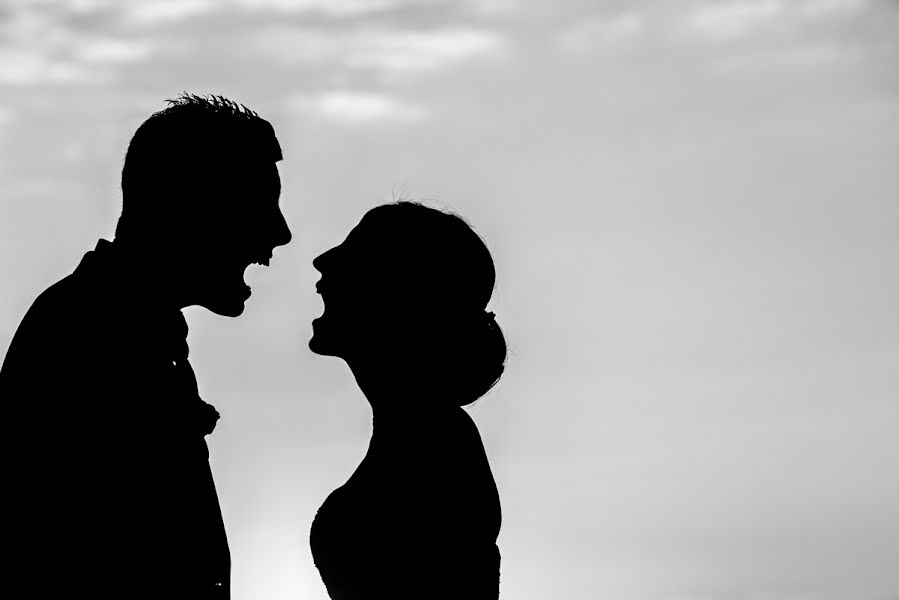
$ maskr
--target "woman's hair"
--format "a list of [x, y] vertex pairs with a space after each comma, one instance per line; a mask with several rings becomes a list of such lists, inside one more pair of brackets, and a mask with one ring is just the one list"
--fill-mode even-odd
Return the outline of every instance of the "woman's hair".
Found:
[[439, 390], [459, 406], [468, 405], [487, 393], [498, 381], [503, 372], [507, 355], [506, 341], [493, 313], [485, 310], [495, 286], [495, 270], [493, 260], [484, 242], [461, 216], [409, 201], [400, 201], [375, 207], [365, 217], [383, 222], [393, 234], [385, 244], [400, 272], [402, 293], [412, 300], [409, 317], [417, 331], [416, 343], [423, 346], [412, 351], [416, 367], [425, 369], [429, 377], [436, 377]]

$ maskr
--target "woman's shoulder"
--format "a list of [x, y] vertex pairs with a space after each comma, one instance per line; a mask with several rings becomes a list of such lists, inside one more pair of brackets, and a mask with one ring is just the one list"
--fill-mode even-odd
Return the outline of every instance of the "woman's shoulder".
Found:
[[454, 514], [466, 519], [477, 516], [478, 520], [499, 520], [499, 497], [487, 455], [477, 427], [469, 415], [460, 408], [458, 413], [453, 415], [444, 428], [430, 440], [430, 453], [433, 458], [433, 467], [425, 472], [422, 479], [427, 481], [426, 487], [433, 493], [445, 500], [449, 514]]
[[427, 452], [442, 462], [442, 466], [457, 469], [489, 468], [486, 452], [480, 433], [475, 423], [464, 409], [457, 407], [442, 417], [426, 434], [424, 443], [427, 447]]

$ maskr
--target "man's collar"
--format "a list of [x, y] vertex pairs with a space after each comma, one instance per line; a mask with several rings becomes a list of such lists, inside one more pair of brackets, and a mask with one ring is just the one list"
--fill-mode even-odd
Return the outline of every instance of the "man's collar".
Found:
[[117, 294], [125, 295], [129, 301], [152, 313], [180, 311], [182, 307], [173, 302], [169, 291], [163, 287], [164, 280], [159, 272], [155, 272], [151, 261], [139, 258], [137, 254], [129, 252], [122, 244], [101, 238], [97, 243], [94, 250], [87, 252], [76, 270], [87, 277], [97, 279], [99, 284]]
[[186, 358], [188, 353], [186, 339], [188, 327], [180, 308], [172, 303], [156, 286], [152, 277], [148, 277], [144, 266], [138, 261], [131, 261], [122, 249], [106, 239], [100, 239], [94, 250], [87, 252], [75, 271], [74, 275], [94, 281], [92, 286], [122, 311], [133, 314], [135, 319], [146, 325], [147, 332], [167, 340], [165, 344], [172, 347], [173, 358]]

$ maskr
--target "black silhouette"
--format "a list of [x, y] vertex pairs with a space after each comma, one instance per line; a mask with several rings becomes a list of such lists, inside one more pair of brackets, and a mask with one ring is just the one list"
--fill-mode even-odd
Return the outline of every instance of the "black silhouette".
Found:
[[230, 555], [204, 439], [214, 428], [219, 413], [201, 400], [188, 358], [187, 326], [180, 309], [197, 304], [221, 315], [238, 316], [250, 294], [242, 273], [251, 262], [267, 264], [273, 248], [290, 241], [290, 233], [278, 206], [280, 182], [276, 165], [282, 154], [271, 125], [253, 112], [226, 99], [183, 94], [141, 125], [130, 142], [122, 173], [123, 207], [114, 242], [101, 240], [72, 273], [40, 294], [22, 320], [0, 370], [0, 397], [5, 415], [5, 495], [7, 504], [3, 535], [5, 562], [4, 590], [30, 598], [229, 598]]
[[328, 497], [314, 519], [310, 539], [314, 559], [331, 597], [336, 600], [419, 598], [490, 599], [498, 598], [500, 554], [496, 544], [501, 522], [499, 496], [477, 428], [462, 407], [476, 400], [494, 385], [503, 371], [507, 345], [492, 313], [484, 311], [496, 281], [492, 259], [484, 243], [461, 218], [416, 203], [401, 202], [372, 208], [342, 244], [317, 257], [312, 264], [323, 274], [317, 286], [325, 305], [325, 313], [314, 321], [310, 349], [319, 354], [339, 357], [347, 363], [373, 410], [373, 432], [367, 455], [347, 482]]

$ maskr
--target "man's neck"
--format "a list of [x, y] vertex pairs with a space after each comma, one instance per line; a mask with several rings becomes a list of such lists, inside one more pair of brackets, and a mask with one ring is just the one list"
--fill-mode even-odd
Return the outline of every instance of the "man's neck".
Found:
[[139, 289], [156, 305], [180, 310], [192, 304], [187, 298], [185, 280], [179, 269], [180, 263], [176, 259], [169, 257], [164, 253], [147, 252], [149, 245], [117, 237], [112, 241], [112, 249], [123, 268], [128, 270], [129, 274]]

